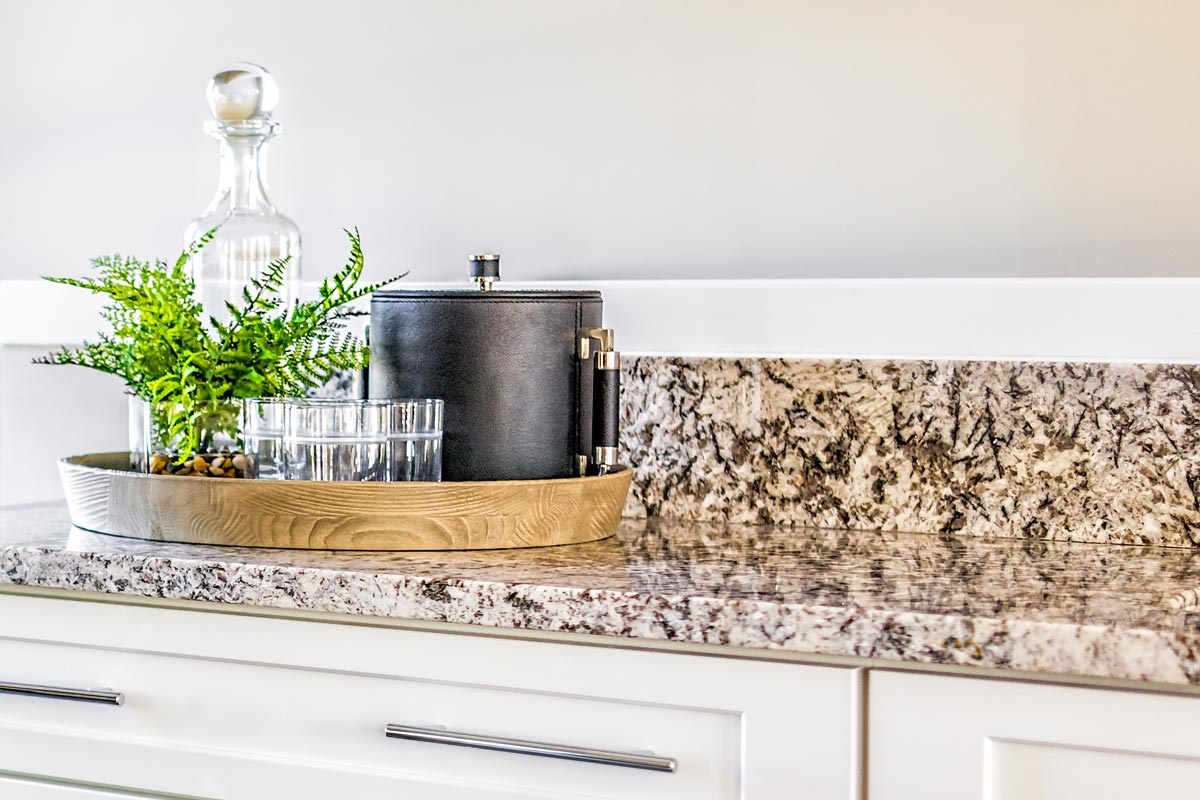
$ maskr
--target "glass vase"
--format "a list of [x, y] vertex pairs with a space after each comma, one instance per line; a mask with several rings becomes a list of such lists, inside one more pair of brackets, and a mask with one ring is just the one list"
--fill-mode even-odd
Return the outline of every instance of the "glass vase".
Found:
[[181, 452], [179, 438], [171, 436], [166, 429], [166, 419], [171, 407], [165, 404], [153, 404], [132, 395], [129, 399], [129, 434], [131, 467], [136, 471], [167, 475], [234, 478], [253, 477], [255, 473], [253, 460], [239, 447], [241, 403], [236, 401], [214, 404], [197, 418], [196, 425], [197, 440], [201, 443], [197, 450], [185, 453]]

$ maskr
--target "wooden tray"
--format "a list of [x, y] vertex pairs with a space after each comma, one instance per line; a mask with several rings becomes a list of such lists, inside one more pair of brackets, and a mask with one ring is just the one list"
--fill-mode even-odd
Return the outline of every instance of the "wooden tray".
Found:
[[104, 453], [61, 459], [59, 467], [73, 524], [91, 531], [149, 540], [199, 544], [335, 550], [468, 550], [561, 545], [599, 540], [615, 534], [631, 481], [631, 471], [623, 466], [605, 476], [546, 480], [445, 483], [313, 482], [182, 477], [132, 472], [128, 453]]

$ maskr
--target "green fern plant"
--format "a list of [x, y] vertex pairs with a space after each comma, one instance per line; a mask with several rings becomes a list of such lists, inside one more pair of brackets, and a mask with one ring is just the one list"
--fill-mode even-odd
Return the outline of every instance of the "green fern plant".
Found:
[[328, 381], [336, 372], [365, 368], [369, 351], [346, 327], [346, 319], [363, 314], [350, 304], [405, 276], [399, 275], [378, 283], [360, 285], [365, 262], [358, 230], [346, 231], [350, 241], [350, 256], [346, 266], [322, 282], [316, 299], [287, 306], [282, 290], [290, 257], [274, 262], [242, 292], [241, 304], [227, 303], [228, 320], [209, 316], [207, 325], [187, 263], [215, 236], [215, 228], [184, 251], [173, 265], [113, 255], [92, 260], [97, 274], [84, 278], [46, 277], [50, 282], [77, 287], [108, 298], [101, 315], [110, 328], [79, 348], [64, 348], [40, 358], [33, 363], [83, 366], [120, 377], [131, 393], [151, 404], [162, 448], [174, 443], [180, 460], [211, 449], [213, 436], [220, 431], [237, 432], [236, 401], [242, 398], [298, 396]]

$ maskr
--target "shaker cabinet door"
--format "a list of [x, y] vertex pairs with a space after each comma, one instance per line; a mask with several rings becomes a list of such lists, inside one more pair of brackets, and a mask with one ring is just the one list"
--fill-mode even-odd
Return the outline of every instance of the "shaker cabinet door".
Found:
[[0, 775], [0, 798], [7, 800], [147, 800], [156, 796], [143, 793], [131, 794], [126, 791], [115, 789], [106, 789], [44, 781], [40, 779], [29, 777], [13, 778]]
[[0, 725], [0, 797], [4, 800], [180, 800], [297, 800], [411, 797], [426, 800], [549, 800], [549, 795], [537, 792], [512, 792], [471, 780], [426, 780], [421, 776], [334, 763], [316, 763], [302, 757], [274, 754], [238, 752], [235, 748], [213, 748], [159, 741], [149, 736], [139, 738], [73, 730], [62, 727]]
[[876, 800], [1119, 800], [1197, 798], [1200, 789], [1200, 697], [894, 672], [871, 672], [869, 690], [869, 798]]
[[[137, 786], [143, 792], [232, 800], [407, 796], [430, 800], [744, 800], [844, 800], [851, 795], [856, 678], [848, 669], [305, 621], [0, 595], [0, 684], [89, 692], [93, 703], [36, 692], [0, 694], [0, 776], [11, 771], [109, 787]], [[122, 705], [104, 701], [107, 693], [122, 693]]]

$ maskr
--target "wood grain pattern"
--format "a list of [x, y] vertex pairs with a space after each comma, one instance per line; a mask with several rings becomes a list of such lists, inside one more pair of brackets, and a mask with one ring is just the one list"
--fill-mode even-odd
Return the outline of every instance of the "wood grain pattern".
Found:
[[149, 540], [201, 544], [337, 550], [475, 550], [559, 545], [593, 541], [615, 535], [630, 483], [631, 471], [623, 467], [603, 477], [524, 481], [497, 481], [458, 483], [367, 483], [206, 479], [147, 474], [129, 471], [127, 453], [105, 453], [61, 459], [59, 467], [73, 524], [91, 531]]

